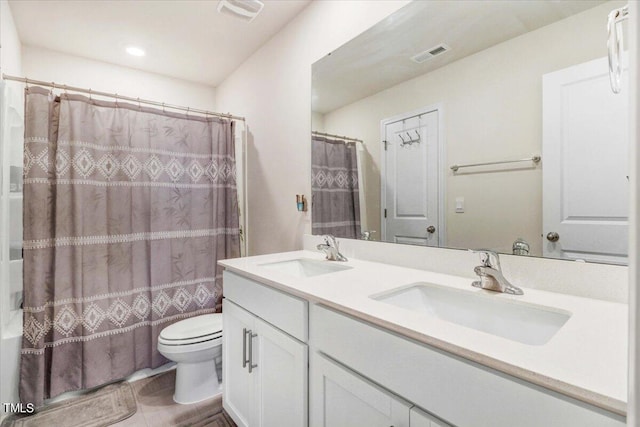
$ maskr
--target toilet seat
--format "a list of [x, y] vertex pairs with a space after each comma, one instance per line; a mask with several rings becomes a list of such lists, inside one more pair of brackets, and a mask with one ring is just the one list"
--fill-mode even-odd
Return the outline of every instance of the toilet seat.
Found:
[[217, 340], [222, 338], [222, 332], [218, 333], [207, 336], [178, 340], [173, 340], [165, 339], [159, 336], [158, 342], [164, 345], [173, 346], [183, 346], [197, 344]]
[[[197, 344], [211, 341], [218, 340], [222, 337], [222, 314], [218, 313], [212, 314], [200, 315], [177, 322], [163, 329], [157, 341], [161, 344], [171, 346], [183, 346]], [[213, 345], [217, 343], [210, 343]]]

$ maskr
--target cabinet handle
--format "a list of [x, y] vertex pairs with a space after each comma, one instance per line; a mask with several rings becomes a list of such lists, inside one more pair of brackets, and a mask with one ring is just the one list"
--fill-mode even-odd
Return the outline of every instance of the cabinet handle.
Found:
[[248, 350], [249, 354], [248, 367], [248, 373], [252, 373], [253, 368], [255, 368], [259, 365], [253, 363], [253, 351], [252, 346], [253, 338], [257, 337], [257, 334], [253, 334], [251, 330], [248, 331], [249, 339], [249, 345]]
[[242, 365], [244, 369], [248, 365], [246, 364], [250, 361], [247, 358], [247, 332], [251, 333], [251, 331], [249, 331], [245, 328], [243, 328], [243, 353], [242, 357], [243, 357]]

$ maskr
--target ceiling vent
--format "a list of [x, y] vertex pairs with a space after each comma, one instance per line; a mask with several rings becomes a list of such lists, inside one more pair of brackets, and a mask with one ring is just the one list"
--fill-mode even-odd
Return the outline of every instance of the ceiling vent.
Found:
[[264, 6], [263, 2], [259, 0], [220, 0], [218, 6], [217, 11], [220, 13], [226, 13], [250, 22], [258, 15]]
[[419, 53], [410, 58], [417, 63], [422, 63], [426, 61], [444, 53], [450, 50], [450, 47], [445, 44], [441, 44], [439, 45]]

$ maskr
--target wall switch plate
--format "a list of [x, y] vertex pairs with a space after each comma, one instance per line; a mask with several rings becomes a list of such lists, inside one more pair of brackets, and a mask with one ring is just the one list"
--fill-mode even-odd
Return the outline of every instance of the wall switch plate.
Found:
[[455, 212], [458, 213], [464, 213], [464, 198], [462, 197], [456, 197], [455, 202]]

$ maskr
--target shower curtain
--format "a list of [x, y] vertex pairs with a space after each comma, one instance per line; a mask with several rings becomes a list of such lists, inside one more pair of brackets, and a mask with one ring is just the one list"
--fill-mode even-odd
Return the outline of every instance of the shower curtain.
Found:
[[360, 213], [357, 157], [355, 144], [339, 140], [313, 135], [312, 141], [312, 234], [331, 234], [338, 237], [351, 238], [360, 238]]
[[100, 101], [77, 95], [54, 97], [45, 89], [33, 87], [26, 89], [24, 169], [24, 331], [21, 361], [20, 400], [41, 405], [43, 400], [67, 391], [94, 387], [126, 376], [140, 369], [157, 367], [167, 362], [156, 350], [157, 338], [162, 328], [185, 317], [221, 311], [222, 285], [217, 260], [239, 256], [239, 233], [232, 121], [171, 113], [129, 104]]

